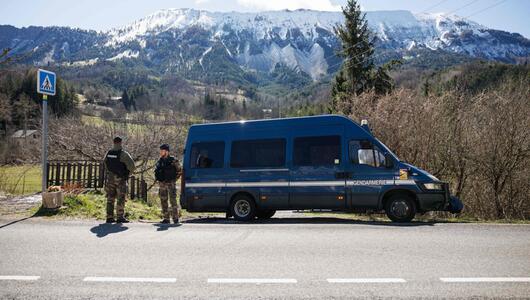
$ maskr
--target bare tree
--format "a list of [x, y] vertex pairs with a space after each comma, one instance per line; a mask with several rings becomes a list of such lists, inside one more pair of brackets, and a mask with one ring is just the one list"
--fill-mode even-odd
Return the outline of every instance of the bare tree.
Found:
[[409, 90], [398, 90], [388, 95], [380, 96], [373, 93], [366, 93], [337, 103], [339, 111], [351, 111], [349, 117], [357, 121], [368, 119], [375, 134], [399, 155], [401, 159], [428, 170], [438, 177], [450, 182], [454, 193], [463, 198], [468, 214], [476, 217], [489, 218], [530, 218], [530, 149], [530, 88], [523, 83], [517, 85], [508, 85], [495, 91], [490, 91], [474, 96], [466, 96], [453, 92], [445, 92], [439, 95], [427, 95]]

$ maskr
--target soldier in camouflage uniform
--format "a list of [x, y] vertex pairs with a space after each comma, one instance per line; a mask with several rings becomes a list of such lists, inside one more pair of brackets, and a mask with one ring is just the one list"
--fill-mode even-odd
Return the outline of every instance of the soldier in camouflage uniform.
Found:
[[179, 209], [176, 197], [176, 180], [181, 176], [181, 168], [178, 159], [169, 155], [169, 145], [164, 144], [160, 146], [160, 159], [156, 162], [155, 175], [156, 179], [159, 183], [159, 195], [161, 202], [163, 217], [161, 223], [166, 224], [170, 223], [170, 213], [168, 207], [168, 198], [171, 205], [171, 217], [176, 225], [179, 221]]
[[111, 223], [115, 222], [114, 215], [114, 205], [117, 199], [116, 207], [117, 223], [126, 223], [130, 222], [125, 217], [124, 212], [124, 208], [126, 200], [127, 186], [127, 180], [129, 176], [135, 169], [135, 164], [129, 153], [122, 149], [122, 139], [119, 137], [115, 137], [113, 141], [114, 145], [112, 149], [108, 151], [105, 157], [104, 162], [107, 173], [105, 188], [107, 196], [107, 203], [106, 212], [107, 216], [106, 223]]

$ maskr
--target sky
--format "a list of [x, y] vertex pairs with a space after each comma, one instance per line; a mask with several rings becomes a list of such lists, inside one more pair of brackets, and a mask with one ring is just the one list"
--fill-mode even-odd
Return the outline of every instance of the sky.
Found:
[[[57, 25], [102, 31], [126, 25], [137, 19], [141, 18], [160, 9], [169, 8], [192, 8], [213, 11], [258, 11], [305, 8], [309, 9], [335, 11], [345, 4], [347, 0], [89, 0], [2, 0], [0, 6], [0, 24], [7, 24], [19, 27], [24, 27], [32, 25], [46, 26]], [[530, 37], [530, 0], [360, 0], [361, 8], [366, 11], [381, 10], [409, 10], [413, 12], [438, 12], [453, 13], [470, 19], [491, 28], [520, 33], [526, 37]]]

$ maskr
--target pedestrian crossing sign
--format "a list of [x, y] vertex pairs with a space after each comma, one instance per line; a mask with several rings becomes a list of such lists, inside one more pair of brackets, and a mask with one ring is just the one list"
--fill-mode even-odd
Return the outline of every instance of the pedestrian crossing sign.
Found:
[[53, 72], [45, 70], [40, 69], [38, 70], [37, 83], [37, 92], [46, 95], [50, 95], [52, 96], [56, 94], [56, 74]]

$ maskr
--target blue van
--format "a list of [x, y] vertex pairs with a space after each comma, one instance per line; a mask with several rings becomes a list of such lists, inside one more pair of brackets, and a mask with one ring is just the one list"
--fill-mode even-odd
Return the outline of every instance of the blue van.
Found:
[[430, 211], [447, 211], [458, 213], [463, 208], [460, 200], [449, 195], [448, 185], [427, 172], [402, 161], [372, 134], [364, 120], [360, 125], [345, 117], [336, 115], [245, 121], [194, 125], [190, 127], [184, 153], [180, 202], [182, 207], [192, 212], [226, 212], [237, 220], [248, 221], [258, 218], [263, 219], [272, 217], [277, 210], [327, 209], [339, 211], [363, 212], [384, 210], [391, 220], [397, 222], [409, 222], [419, 213]]

